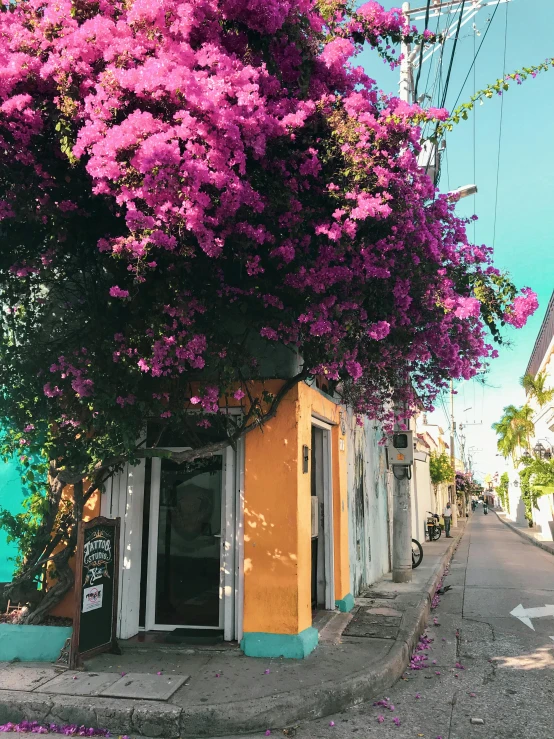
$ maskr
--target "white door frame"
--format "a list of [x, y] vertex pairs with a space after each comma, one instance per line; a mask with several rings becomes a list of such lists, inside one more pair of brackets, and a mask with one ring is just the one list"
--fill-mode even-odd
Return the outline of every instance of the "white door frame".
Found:
[[[220, 596], [219, 615], [219, 625], [210, 627], [190, 625], [164, 624], [157, 624], [155, 620], [159, 513], [161, 470], [162, 458], [153, 458], [151, 468], [149, 534], [148, 551], [145, 630], [172, 631], [180, 627], [195, 629], [209, 629], [218, 630], [222, 628], [228, 633], [234, 626], [234, 595], [235, 517], [235, 468], [234, 453], [231, 447], [227, 447], [220, 455], [223, 461], [222, 478], [220, 561], [220, 575], [219, 592]], [[184, 451], [188, 449], [171, 447], [170, 451]]]
[[323, 483], [324, 516], [323, 535], [325, 558], [325, 610], [335, 610], [334, 562], [334, 523], [332, 469], [332, 445], [331, 441], [332, 425], [324, 422], [312, 415], [311, 421], [312, 425], [323, 431], [323, 457], [322, 461]]

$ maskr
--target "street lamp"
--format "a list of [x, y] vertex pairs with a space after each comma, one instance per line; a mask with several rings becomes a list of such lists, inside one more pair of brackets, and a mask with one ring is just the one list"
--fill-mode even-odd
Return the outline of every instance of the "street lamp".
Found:
[[[552, 445], [547, 439], [539, 439], [535, 445], [533, 449], [536, 456], [540, 459], [551, 459], [553, 450]], [[545, 441], [549, 448], [547, 448], [540, 442]]]
[[450, 201], [454, 201], [460, 199], [474, 195], [478, 192], [478, 187], [474, 184], [470, 184], [458, 188], [448, 193], [447, 197]]

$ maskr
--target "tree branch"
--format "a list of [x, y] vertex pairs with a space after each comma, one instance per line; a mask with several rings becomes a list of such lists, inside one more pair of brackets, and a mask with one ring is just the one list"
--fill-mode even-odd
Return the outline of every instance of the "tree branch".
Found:
[[[232, 434], [225, 439], [207, 444], [201, 447], [177, 452], [161, 448], [138, 448], [133, 449], [133, 455], [140, 459], [163, 458], [181, 464], [212, 456], [220, 452], [228, 446], [233, 444], [240, 438], [255, 429], [260, 427], [275, 416], [283, 399], [292, 388], [307, 378], [309, 374], [307, 369], [303, 369], [300, 373], [286, 380], [273, 399], [267, 412], [262, 414], [250, 423], [253, 413], [253, 405], [246, 415], [244, 423]], [[95, 474], [102, 473], [126, 462], [130, 455], [125, 453], [107, 459], [95, 467]], [[70, 471], [59, 471], [59, 477], [67, 484], [74, 484], [86, 477], [86, 473], [78, 473]], [[255, 407], [261, 407], [259, 401]]]

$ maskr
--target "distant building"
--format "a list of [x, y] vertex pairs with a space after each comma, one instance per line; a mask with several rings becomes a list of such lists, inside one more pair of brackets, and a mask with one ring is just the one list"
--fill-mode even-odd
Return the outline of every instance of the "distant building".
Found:
[[[544, 374], [545, 382], [545, 389], [554, 388], [554, 291], [550, 300], [529, 361], [527, 366], [526, 373], [536, 377], [540, 374]], [[532, 453], [547, 459], [554, 459], [554, 398], [540, 406], [536, 397], [529, 395], [526, 402], [534, 409], [533, 421], [535, 429], [535, 435], [531, 441]], [[550, 541], [554, 540], [554, 491], [543, 494], [537, 501], [538, 508], [532, 509], [533, 523], [541, 528], [542, 538]]]

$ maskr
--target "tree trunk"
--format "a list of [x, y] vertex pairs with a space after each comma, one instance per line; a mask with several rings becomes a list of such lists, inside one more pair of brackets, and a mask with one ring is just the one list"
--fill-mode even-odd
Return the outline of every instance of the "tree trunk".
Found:
[[83, 480], [74, 484], [73, 489], [73, 498], [72, 523], [69, 538], [63, 550], [55, 555], [52, 559], [55, 569], [56, 582], [47, 591], [41, 602], [22, 619], [22, 623], [33, 624], [40, 624], [48, 614], [63, 598], [72, 588], [74, 584], [74, 573], [70, 565], [70, 560], [74, 553], [77, 545], [78, 523], [82, 520], [83, 508]]

